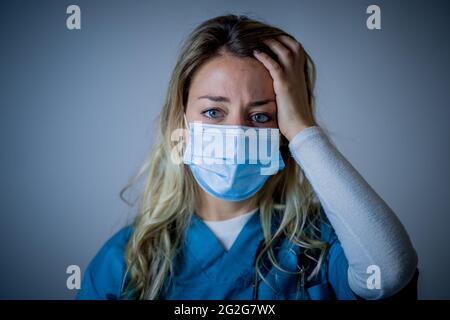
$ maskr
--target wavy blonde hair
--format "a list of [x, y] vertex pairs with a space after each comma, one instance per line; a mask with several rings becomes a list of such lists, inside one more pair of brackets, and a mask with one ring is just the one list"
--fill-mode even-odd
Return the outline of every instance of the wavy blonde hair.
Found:
[[[139, 202], [138, 212], [133, 224], [133, 231], [125, 250], [127, 268], [123, 284], [127, 275], [129, 280], [123, 292], [125, 297], [137, 299], [159, 299], [165, 280], [174, 275], [172, 261], [181, 246], [183, 236], [198, 202], [198, 186], [188, 167], [183, 164], [175, 164], [171, 159], [171, 153], [177, 146], [171, 135], [175, 129], [184, 127], [183, 115], [187, 101], [189, 86], [194, 74], [203, 63], [225, 51], [239, 57], [253, 57], [253, 49], [259, 49], [278, 61], [277, 57], [268, 47], [263, 44], [263, 40], [281, 35], [291, 36], [280, 29], [242, 15], [230, 14], [213, 18], [202, 23], [188, 36], [178, 56], [170, 81], [164, 104], [159, 117], [159, 130], [156, 144], [149, 157], [138, 172], [121, 191], [120, 195], [123, 200], [123, 193], [142, 176], [146, 175], [144, 187], [138, 198]], [[287, 147], [287, 140], [283, 137], [281, 149], [285, 159], [286, 168], [268, 179], [263, 187], [252, 200], [260, 208], [262, 229], [264, 234], [263, 246], [255, 261], [256, 272], [265, 280], [259, 266], [262, 258], [266, 253], [271, 263], [279, 269], [284, 271], [276, 260], [272, 245], [275, 240], [283, 236], [287, 237], [294, 243], [304, 248], [306, 252], [318, 250], [319, 255], [307, 255], [317, 263], [308, 278], [318, 273], [326, 251], [326, 243], [320, 239], [316, 222], [320, 219], [320, 206], [311, 186], [300, 168], [289, 154]], [[314, 97], [313, 92], [316, 74], [315, 65], [306, 51], [305, 72], [310, 115], [312, 123], [316, 124], [314, 113]], [[280, 218], [279, 226], [272, 235], [271, 228], [275, 214]]]

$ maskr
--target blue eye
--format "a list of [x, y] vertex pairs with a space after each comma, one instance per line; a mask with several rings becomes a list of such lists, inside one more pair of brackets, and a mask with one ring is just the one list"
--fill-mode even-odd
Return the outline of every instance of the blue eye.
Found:
[[214, 109], [209, 109], [202, 112], [202, 114], [211, 119], [214, 119], [220, 117], [220, 113], [221, 111], [217, 109], [213, 108]]
[[270, 117], [267, 115], [263, 113], [259, 113], [255, 114], [250, 117], [252, 121], [260, 123], [264, 123], [270, 120]]

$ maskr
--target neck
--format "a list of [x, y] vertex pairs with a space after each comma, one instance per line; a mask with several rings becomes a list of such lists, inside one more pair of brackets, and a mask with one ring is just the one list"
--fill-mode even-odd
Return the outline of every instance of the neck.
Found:
[[229, 201], [217, 198], [207, 193], [203, 190], [201, 190], [200, 198], [200, 202], [196, 211], [196, 214], [204, 220], [211, 221], [217, 221], [229, 219], [242, 215], [251, 211], [257, 208], [257, 205], [255, 204], [254, 197], [240, 201]]

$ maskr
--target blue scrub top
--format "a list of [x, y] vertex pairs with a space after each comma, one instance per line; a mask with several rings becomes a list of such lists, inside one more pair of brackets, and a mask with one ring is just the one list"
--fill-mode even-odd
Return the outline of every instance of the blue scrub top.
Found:
[[[187, 300], [206, 299], [228, 300], [253, 299], [253, 286], [255, 273], [254, 260], [259, 246], [263, 239], [259, 209], [246, 223], [228, 252], [201, 218], [193, 214], [186, 235], [184, 244], [174, 260], [174, 278], [166, 280], [160, 299], [174, 299]], [[321, 208], [323, 220], [320, 226], [322, 239], [328, 243], [326, 259], [322, 264], [320, 273], [309, 281], [298, 273], [301, 263], [302, 248], [281, 237], [273, 248], [278, 261], [284, 269], [294, 272], [290, 274], [281, 271], [270, 264], [267, 257], [259, 268], [269, 284], [258, 277], [257, 300], [293, 300], [356, 299], [360, 298], [349, 288], [347, 275], [348, 263], [340, 243], [332, 227]], [[126, 268], [124, 257], [125, 246], [132, 233], [132, 225], [123, 228], [107, 241], [89, 264], [85, 272], [77, 299], [121, 299], [123, 280]], [[276, 229], [275, 222], [272, 230]]]

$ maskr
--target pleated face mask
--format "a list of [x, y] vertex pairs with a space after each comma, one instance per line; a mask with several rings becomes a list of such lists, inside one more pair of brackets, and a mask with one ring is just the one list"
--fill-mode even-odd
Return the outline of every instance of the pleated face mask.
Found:
[[280, 137], [279, 129], [273, 128], [264, 128], [233, 125], [217, 125], [194, 122], [189, 124], [189, 140], [182, 161], [189, 166], [194, 177], [203, 190], [216, 197], [231, 201], [237, 201], [247, 199], [260, 190], [270, 175], [274, 174], [286, 167], [279, 151]]

